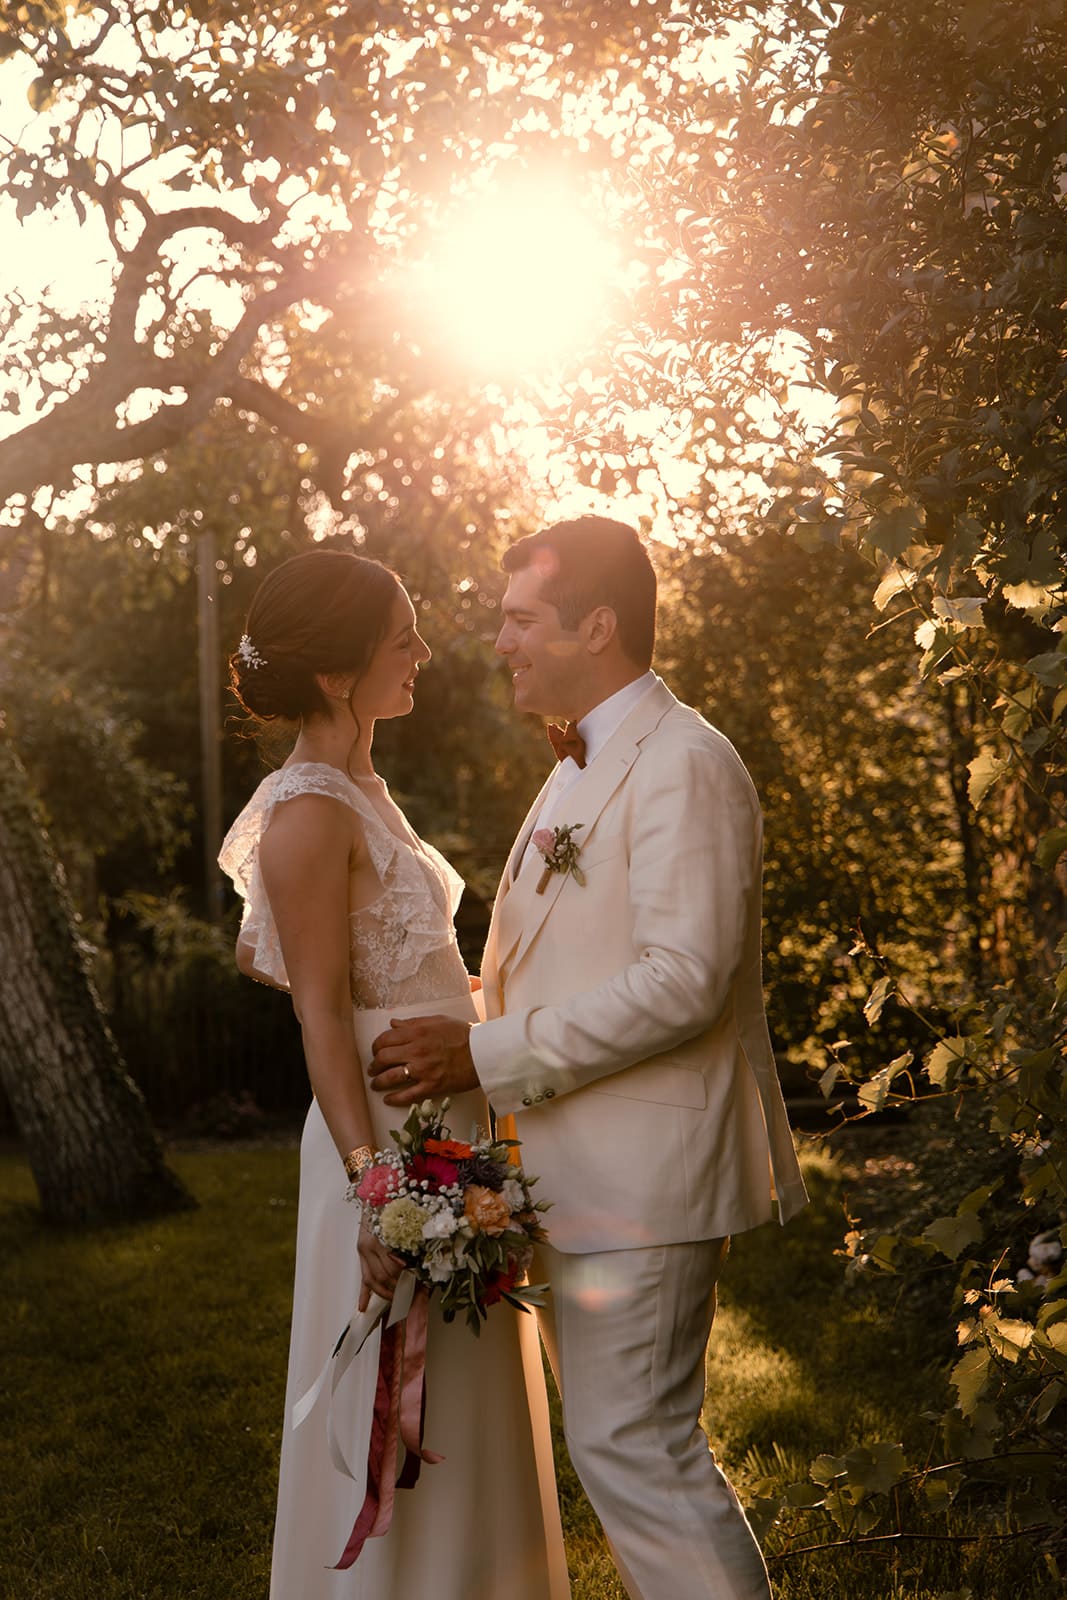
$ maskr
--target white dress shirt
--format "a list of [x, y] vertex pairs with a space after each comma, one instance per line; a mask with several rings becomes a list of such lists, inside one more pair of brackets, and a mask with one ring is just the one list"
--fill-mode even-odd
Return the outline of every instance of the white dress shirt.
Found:
[[[547, 793], [531, 833], [547, 826], [563, 795], [581, 780], [617, 729], [651, 686], [657, 681], [654, 673], [649, 670], [597, 705], [577, 723], [577, 731], [586, 743], [586, 765], [581, 769], [569, 755], [559, 762], [552, 784]], [[532, 860], [543, 867], [542, 857], [529, 840], [518, 871], [526, 869]]]

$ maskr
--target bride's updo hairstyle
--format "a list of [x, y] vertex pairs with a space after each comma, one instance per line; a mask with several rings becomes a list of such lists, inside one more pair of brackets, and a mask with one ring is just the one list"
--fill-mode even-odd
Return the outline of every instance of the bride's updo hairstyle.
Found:
[[345, 551], [314, 549], [287, 560], [265, 577], [252, 601], [243, 637], [229, 661], [231, 687], [238, 701], [253, 716], [262, 721], [305, 719], [329, 712], [328, 702], [315, 680], [316, 674], [345, 673], [361, 679], [387, 630], [400, 584], [394, 573], [380, 563]]

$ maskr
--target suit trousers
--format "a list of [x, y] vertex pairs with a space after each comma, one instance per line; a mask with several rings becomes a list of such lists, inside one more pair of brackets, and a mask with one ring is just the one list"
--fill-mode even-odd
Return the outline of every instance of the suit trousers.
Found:
[[540, 1329], [562, 1398], [565, 1436], [572, 1462], [606, 1533], [620, 1575], [631, 1600], [770, 1600], [769, 1580], [762, 1555], [732, 1487], [716, 1463], [699, 1420], [704, 1400], [706, 1348], [715, 1310], [717, 1278], [728, 1242], [721, 1239], [590, 1254], [565, 1254], [543, 1245], [531, 1266], [530, 1279], [551, 1284], [546, 1307], [538, 1311]]

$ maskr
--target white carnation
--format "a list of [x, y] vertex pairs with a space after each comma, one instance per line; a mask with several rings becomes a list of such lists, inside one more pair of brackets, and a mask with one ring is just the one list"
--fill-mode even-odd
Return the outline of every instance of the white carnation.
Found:
[[436, 1239], [446, 1239], [452, 1236], [459, 1225], [459, 1220], [450, 1208], [442, 1208], [427, 1219], [423, 1227], [423, 1238], [427, 1240]]

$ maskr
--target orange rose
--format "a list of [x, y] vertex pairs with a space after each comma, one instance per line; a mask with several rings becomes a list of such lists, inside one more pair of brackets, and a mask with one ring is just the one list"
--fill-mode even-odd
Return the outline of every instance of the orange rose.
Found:
[[480, 1231], [492, 1236], [499, 1235], [505, 1231], [510, 1221], [510, 1209], [501, 1195], [480, 1185], [471, 1185], [466, 1192], [464, 1202], [465, 1216], [476, 1232]]

